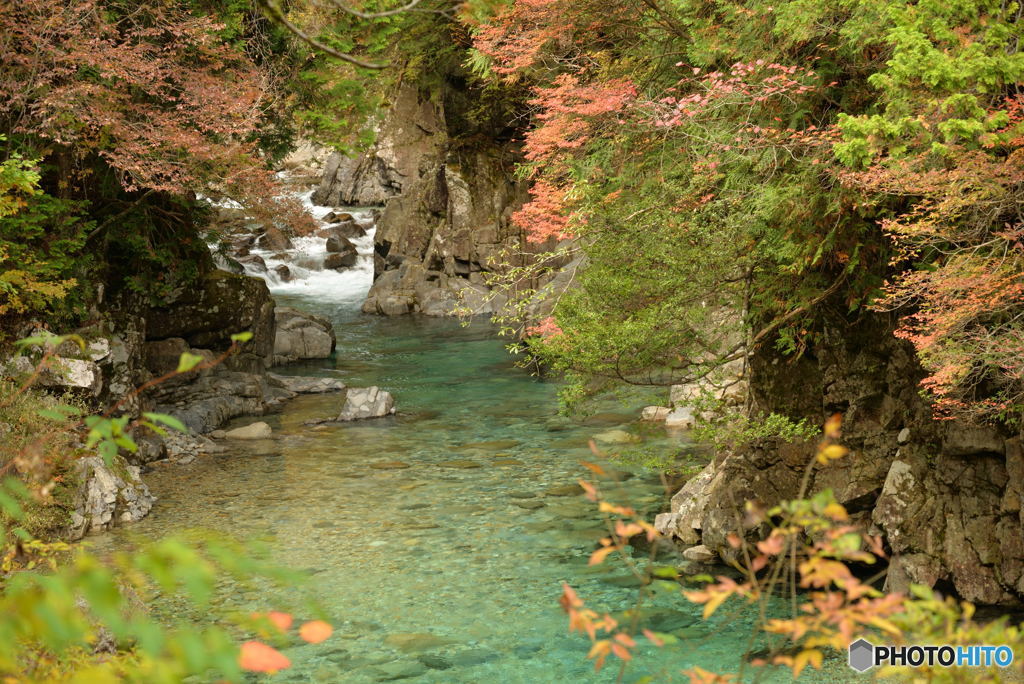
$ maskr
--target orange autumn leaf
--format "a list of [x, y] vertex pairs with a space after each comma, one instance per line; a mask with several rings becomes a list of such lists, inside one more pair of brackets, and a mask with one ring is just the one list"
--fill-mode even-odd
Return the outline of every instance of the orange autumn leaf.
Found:
[[330, 637], [333, 632], [332, 625], [320, 620], [315, 620], [303, 624], [299, 631], [300, 637], [310, 643], [319, 643], [324, 641]]
[[588, 564], [590, 566], [596, 565], [602, 563], [608, 555], [616, 550], [616, 547], [612, 546], [608, 546], [594, 551], [590, 557]]
[[282, 632], [286, 632], [291, 626], [293, 622], [293, 616], [287, 613], [276, 611], [271, 611], [265, 614], [259, 613], [254, 613], [250, 616], [256, 620], [266, 619], [278, 629]]
[[255, 641], [248, 641], [241, 645], [239, 657], [239, 665], [244, 670], [254, 672], [272, 673], [289, 668], [292, 662], [277, 650], [261, 642]]
[[654, 632], [646, 628], [641, 630], [644, 635], [654, 646], [659, 647], [663, 646], [665, 642]]

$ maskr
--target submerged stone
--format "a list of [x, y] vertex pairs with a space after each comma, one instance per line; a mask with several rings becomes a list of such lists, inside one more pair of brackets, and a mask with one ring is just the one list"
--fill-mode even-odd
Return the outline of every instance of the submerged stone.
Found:
[[453, 667], [453, 663], [449, 660], [441, 656], [433, 654], [424, 654], [419, 657], [418, 661], [428, 668], [438, 670], [446, 670]]
[[640, 438], [622, 429], [613, 429], [595, 435], [594, 439], [599, 442], [607, 444], [623, 444], [636, 442], [640, 441]]
[[428, 633], [396, 633], [385, 637], [384, 644], [403, 652], [408, 653], [420, 652], [435, 649], [453, 643], [451, 640]]
[[461, 469], [470, 469], [481, 468], [482, 466], [479, 462], [468, 460], [451, 460], [447, 461], [444, 461], [437, 464], [439, 467]]
[[426, 673], [427, 669], [420, 661], [396, 661], [379, 665], [374, 668], [377, 681], [393, 681], [418, 677]]
[[519, 440], [509, 439], [502, 439], [498, 440], [494, 440], [473, 442], [454, 447], [455, 450], [464, 450], [475, 449], [497, 451], [514, 448], [520, 444]]
[[224, 437], [228, 439], [245, 440], [268, 439], [272, 437], [272, 431], [269, 425], [263, 422], [257, 422], [246, 426], [230, 430], [224, 433]]
[[544, 492], [546, 496], [555, 497], [577, 496], [584, 493], [584, 489], [578, 484], [574, 483], [550, 488]]
[[383, 462], [378, 462], [370, 464], [369, 468], [381, 470], [405, 469], [411, 467], [409, 464], [398, 461], [385, 461]]

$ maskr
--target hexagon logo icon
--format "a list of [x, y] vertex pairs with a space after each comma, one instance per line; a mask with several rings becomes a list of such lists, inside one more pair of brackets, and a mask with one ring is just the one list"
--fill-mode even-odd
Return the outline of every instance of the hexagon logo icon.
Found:
[[864, 672], [874, 666], [874, 659], [873, 655], [874, 647], [871, 643], [862, 638], [850, 643], [848, 651], [848, 663], [851, 668], [859, 672]]

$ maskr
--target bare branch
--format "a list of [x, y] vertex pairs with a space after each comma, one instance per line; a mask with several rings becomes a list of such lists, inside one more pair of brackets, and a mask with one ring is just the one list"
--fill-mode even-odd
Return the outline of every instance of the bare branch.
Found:
[[377, 70], [386, 68], [389, 64], [385, 64], [364, 61], [347, 53], [341, 52], [325, 44], [306, 33], [296, 25], [289, 21], [274, 0], [257, 0], [258, 6], [264, 10], [272, 20], [277, 22], [308, 45], [324, 53], [351, 64], [364, 68]]
[[414, 9], [418, 5], [420, 4], [421, 0], [412, 0], [404, 6], [391, 10], [379, 12], [365, 13], [348, 6], [337, 0], [328, 0], [331, 5], [350, 15], [363, 19], [374, 19], [392, 16], [404, 13]]

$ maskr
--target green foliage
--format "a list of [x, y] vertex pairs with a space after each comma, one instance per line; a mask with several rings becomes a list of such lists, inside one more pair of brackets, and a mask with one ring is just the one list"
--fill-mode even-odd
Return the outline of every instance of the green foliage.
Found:
[[[146, 412], [138, 422], [127, 416], [85, 415], [80, 405], [69, 404], [3, 380], [0, 384], [0, 423], [6, 431], [0, 461], [0, 521], [4, 533], [0, 540], [0, 676], [36, 681], [115, 682], [179, 682], [194, 675], [242, 682], [244, 669], [265, 671], [267, 653], [279, 656], [269, 662], [288, 662], [271, 648], [250, 640], [241, 650], [237, 641], [247, 633], [269, 638], [288, 629], [280, 626], [268, 632], [266, 616], [220, 613], [212, 605], [226, 576], [244, 585], [259, 582], [297, 583], [302, 577], [264, 562], [267, 551], [250, 540], [243, 543], [203, 534], [181, 534], [101, 557], [86, 548], [51, 540], [63, 525], [40, 527], [37, 511], [61, 509], [61, 490], [73, 489], [74, 483], [64, 481], [76, 456], [96, 452], [112, 467], [119, 450], [136, 451], [130, 428], [140, 425], [162, 432], [163, 426], [183, 431], [186, 427], [173, 416]], [[148, 611], [144, 603], [155, 595], [177, 598], [204, 616], [192, 622], [179, 616], [169, 621]], [[42, 350], [41, 364], [60, 346], [71, 341], [84, 349], [84, 341], [76, 336], [42, 335], [18, 341], [20, 348]], [[316, 643], [330, 636], [331, 627], [315, 620], [299, 630], [303, 640]], [[82, 425], [86, 432], [84, 449], [71, 449]], [[245, 342], [252, 335], [239, 332], [234, 341]]]
[[11, 315], [52, 313], [58, 310], [77, 281], [75, 277], [82, 261], [81, 249], [90, 223], [82, 221], [81, 211], [86, 204], [56, 198], [42, 191], [39, 186], [41, 178], [37, 161], [24, 159], [19, 153], [13, 152], [0, 165], [0, 320]]
[[788, 417], [774, 413], [760, 416], [741, 416], [730, 413], [724, 419], [705, 421], [699, 421], [693, 432], [693, 438], [699, 443], [713, 445], [717, 448], [725, 448], [734, 447], [764, 440], [778, 440], [782, 442], [797, 442], [809, 440], [818, 433], [818, 429], [807, 419], [794, 420]]

